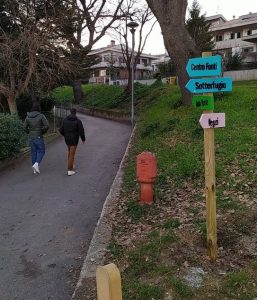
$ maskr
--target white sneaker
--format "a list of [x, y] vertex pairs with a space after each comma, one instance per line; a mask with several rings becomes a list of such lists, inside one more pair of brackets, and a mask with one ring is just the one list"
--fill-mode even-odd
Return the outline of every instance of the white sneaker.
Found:
[[34, 172], [35, 171], [36, 173], [40, 173], [39, 166], [37, 162], [32, 166]]
[[70, 171], [69, 169], [68, 174], [68, 176], [71, 176], [75, 174], [77, 172], [73, 171]]

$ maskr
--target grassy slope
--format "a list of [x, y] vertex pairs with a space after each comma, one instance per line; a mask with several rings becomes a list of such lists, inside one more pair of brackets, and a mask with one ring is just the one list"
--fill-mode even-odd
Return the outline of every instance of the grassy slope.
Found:
[[[110, 245], [110, 251], [105, 262], [116, 262], [122, 272], [123, 282], [123, 299], [130, 300], [169, 299], [233, 299], [252, 300], [257, 294], [256, 285], [257, 269], [256, 260], [257, 250], [256, 205], [257, 201], [256, 174], [256, 154], [257, 150], [256, 127], [257, 101], [256, 82], [235, 82], [232, 94], [215, 95], [215, 112], [226, 112], [226, 128], [215, 130], [217, 195], [218, 259], [214, 264], [210, 262], [206, 252], [203, 140], [203, 132], [198, 123], [202, 111], [189, 107], [180, 107], [180, 94], [177, 87], [157, 84], [151, 87], [137, 85], [136, 90], [136, 110], [138, 117], [136, 134], [127, 164], [124, 181], [124, 187], [114, 224], [113, 240]], [[151, 207], [138, 206], [139, 188], [135, 178], [135, 156], [145, 150], [151, 151], [156, 154], [158, 161], [158, 178], [155, 187], [155, 204]], [[123, 98], [123, 92], [119, 87], [93, 86], [84, 86], [88, 106], [108, 109], [129, 110], [130, 99]], [[200, 267], [206, 272], [201, 289], [191, 288], [184, 279], [190, 267]], [[73, 95], [69, 86], [59, 91], [58, 99], [71, 99]]]
[[[204, 181], [203, 134], [198, 122], [202, 111], [189, 107], [180, 107], [180, 94], [176, 86], [157, 86], [144, 89], [145, 98], [138, 99], [137, 111], [141, 112], [134, 141], [127, 164], [124, 181], [124, 187], [114, 226], [113, 240], [110, 245], [110, 253], [105, 262], [114, 261], [122, 271], [124, 300], [137, 300], [163, 299], [169, 295], [176, 299], [253, 299], [257, 294], [256, 284], [257, 268], [255, 257], [257, 253], [256, 241], [256, 214], [255, 207], [257, 202], [256, 167], [257, 140], [256, 131], [257, 97], [256, 82], [236, 82], [232, 93], [221, 95], [216, 95], [215, 112], [226, 112], [226, 127], [222, 129], [215, 129], [216, 159], [218, 243], [219, 247], [218, 260], [212, 264], [206, 254], [206, 243]], [[151, 207], [138, 206], [139, 189], [135, 179], [135, 156], [145, 150], [151, 151], [156, 154], [158, 161], [158, 179], [155, 188], [155, 204]], [[206, 272], [202, 286], [198, 289], [189, 287], [184, 279], [190, 267], [200, 267]]]
[[[88, 84], [82, 86], [84, 94], [84, 99], [82, 105], [88, 108], [92, 108], [111, 109], [115, 108], [121, 104], [124, 100], [123, 93], [124, 92], [123, 87], [119, 86], [97, 85]], [[54, 90], [52, 94], [56, 102], [69, 102], [69, 103], [73, 102], [73, 92], [71, 86], [64, 86], [58, 88]]]

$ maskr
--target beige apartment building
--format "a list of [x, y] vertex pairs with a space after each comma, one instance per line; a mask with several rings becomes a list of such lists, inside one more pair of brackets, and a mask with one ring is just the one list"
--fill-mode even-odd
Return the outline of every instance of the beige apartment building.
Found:
[[239, 53], [243, 59], [243, 63], [251, 65], [257, 64], [257, 13], [248, 13], [250, 14], [239, 16], [238, 18], [234, 17], [232, 20], [228, 21], [220, 14], [214, 16], [206, 17], [206, 21], [211, 22], [211, 30], [214, 36], [216, 44], [213, 52], [222, 54], [225, 57], [230, 54], [234, 55], [235, 53]]
[[[96, 83], [122, 85], [126, 85], [128, 81], [128, 72], [123, 55], [121, 46], [120, 44], [116, 45], [114, 39], [108, 46], [101, 48], [96, 49], [91, 51], [88, 55], [96, 55], [100, 58], [100, 62], [92, 66], [90, 74], [89, 83]], [[150, 54], [146, 54], [142, 53], [139, 59], [138, 59], [135, 71], [135, 80], [139, 80], [151, 78], [154, 71], [155, 67], [153, 62], [159, 58], [158, 56], [154, 56]]]

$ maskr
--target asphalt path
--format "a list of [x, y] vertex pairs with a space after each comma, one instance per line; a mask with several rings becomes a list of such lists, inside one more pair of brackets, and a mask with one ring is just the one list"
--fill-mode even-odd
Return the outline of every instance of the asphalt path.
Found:
[[102, 119], [79, 115], [85, 127], [87, 141], [83, 145], [80, 141], [76, 155], [76, 169], [77, 173], [73, 176], [67, 176], [66, 164], [67, 150], [62, 137], [47, 146], [46, 154], [41, 165], [41, 174], [34, 175], [31, 168], [30, 157], [25, 158], [7, 169], [0, 171], [0, 300], [44, 300], [48, 299], [61, 300], [70, 299], [74, 290], [74, 286], [92, 237], [97, 222], [100, 216], [103, 204], [116, 174], [121, 160], [123, 156], [132, 130], [129, 125]]

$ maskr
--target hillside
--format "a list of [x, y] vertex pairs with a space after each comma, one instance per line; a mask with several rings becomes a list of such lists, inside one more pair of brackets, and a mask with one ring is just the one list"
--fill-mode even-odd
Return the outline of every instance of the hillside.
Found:
[[[122, 275], [123, 300], [170, 300], [191, 299], [195, 300], [216, 299], [226, 299], [253, 300], [257, 295], [257, 229], [256, 225], [257, 217], [257, 155], [257, 126], [256, 122], [257, 108], [257, 81], [234, 82], [233, 93], [215, 94], [215, 112], [226, 112], [226, 128], [215, 128], [218, 247], [218, 259], [212, 263], [207, 255], [206, 234], [206, 210], [204, 188], [204, 168], [203, 131], [198, 122], [202, 111], [191, 107], [181, 107], [179, 87], [170, 85], [156, 84], [150, 87], [138, 85], [136, 89], [136, 99], [137, 125], [129, 155], [126, 162], [124, 181], [119, 203], [112, 218], [113, 232], [112, 237], [105, 260], [106, 264], [113, 262], [119, 267]], [[155, 200], [151, 207], [139, 204], [139, 186], [136, 180], [136, 155], [146, 150], [152, 152], [156, 155], [158, 163], [158, 177], [155, 186]], [[95, 281], [84, 281], [84, 299], [95, 299]], [[129, 108], [129, 98], [124, 106], [123, 100], [115, 109]], [[104, 106], [99, 99], [99, 107]]]
[[[256, 82], [236, 82], [232, 93], [215, 95], [215, 112], [226, 112], [226, 128], [215, 129], [217, 202], [218, 250], [218, 260], [212, 263], [207, 255], [206, 243], [203, 142], [203, 131], [198, 122], [202, 111], [189, 107], [181, 107], [179, 90], [174, 86], [156, 87], [141, 100], [141, 113], [137, 124], [137, 128], [127, 165], [122, 193], [116, 216], [113, 220], [113, 237], [105, 263], [115, 262], [122, 273], [124, 300], [175, 299], [254, 299], [257, 294], [256, 280], [257, 276], [257, 229], [256, 225], [257, 181], [256, 177], [257, 173], [257, 135], [256, 124], [257, 102]], [[135, 174], [135, 156], [145, 150], [155, 153], [158, 160], [158, 179], [155, 188], [155, 201], [152, 207], [141, 206], [138, 202], [139, 190]]]

